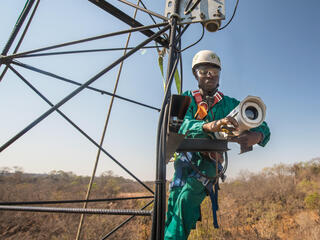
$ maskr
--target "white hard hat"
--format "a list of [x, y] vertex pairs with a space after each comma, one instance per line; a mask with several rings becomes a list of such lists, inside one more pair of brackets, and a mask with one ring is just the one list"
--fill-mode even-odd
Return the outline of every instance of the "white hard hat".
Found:
[[202, 64], [212, 64], [218, 66], [221, 70], [221, 65], [220, 58], [213, 52], [209, 50], [201, 50], [203, 51], [199, 51], [194, 57], [192, 63], [192, 69], [194, 72], [194, 69], [197, 65]]

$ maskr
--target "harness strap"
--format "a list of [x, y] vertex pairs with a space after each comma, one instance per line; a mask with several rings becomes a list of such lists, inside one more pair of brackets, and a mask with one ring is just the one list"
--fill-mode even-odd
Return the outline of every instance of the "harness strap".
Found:
[[[198, 174], [193, 174], [192, 176], [202, 183], [203, 186], [205, 187], [206, 191], [210, 198], [211, 202], [213, 217], [213, 224], [214, 228], [219, 228], [217, 217], [217, 211], [219, 210], [218, 201], [218, 196], [219, 186], [218, 181], [214, 182], [213, 181], [203, 177]], [[213, 189], [214, 187], [214, 191]]]
[[[194, 90], [193, 92], [192, 90], [192, 95], [195, 99], [197, 105], [199, 105], [203, 100], [203, 98], [202, 98], [200, 90]], [[218, 91], [214, 94], [214, 102], [211, 107], [213, 106], [221, 100], [222, 100], [223, 96], [224, 96], [222, 92]]]
[[192, 92], [192, 96], [194, 97], [197, 104], [198, 105], [201, 101], [202, 103], [202, 97], [200, 91], [201, 90], [195, 90], [193, 91]]
[[209, 194], [211, 200], [213, 216], [213, 225], [215, 229], [219, 228], [217, 217], [217, 211], [219, 210], [218, 201], [218, 193], [219, 187], [217, 182], [214, 187], [215, 188], [215, 192], [211, 187], [211, 190]]
[[192, 95], [194, 98], [198, 107], [197, 111], [194, 117], [195, 119], [200, 120], [204, 119], [207, 116], [209, 108], [211, 108], [223, 98], [223, 94], [221, 92], [217, 91], [214, 95], [214, 99], [213, 104], [209, 107], [207, 102], [205, 101], [203, 101], [200, 90], [194, 90], [196, 91], [192, 91]]
[[190, 152], [186, 152], [185, 154], [189, 157], [184, 156], [186, 155], [181, 155], [178, 161], [180, 162], [176, 163], [179, 165], [175, 168], [175, 175], [174, 182], [173, 180], [170, 184], [170, 189], [172, 189], [174, 187], [182, 187], [185, 185], [185, 181], [182, 178], [183, 168], [189, 166], [188, 159], [188, 158], [190, 159], [192, 158], [192, 154]]

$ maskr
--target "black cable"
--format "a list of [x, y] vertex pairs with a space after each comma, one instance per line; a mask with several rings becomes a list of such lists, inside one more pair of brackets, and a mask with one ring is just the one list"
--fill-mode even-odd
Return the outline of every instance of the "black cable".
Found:
[[[182, 58], [182, 54], [181, 52], [177, 54], [179, 54], [180, 73], [180, 94], [182, 94], [183, 84], [183, 67]], [[180, 49], [182, 45], [181, 41], [181, 37], [179, 40], [179, 47]], [[179, 32], [181, 30], [181, 26], [180, 28]]]
[[[156, 154], [157, 158], [156, 163], [156, 172], [155, 201], [152, 222], [151, 239], [163, 239], [162, 235], [162, 231], [165, 226], [162, 226], [163, 220], [160, 215], [162, 215], [162, 211], [165, 211], [165, 205], [163, 210], [161, 207], [163, 206], [161, 200], [166, 200], [161, 196], [163, 192], [161, 188], [165, 188], [165, 182], [164, 184], [165, 178], [161, 180], [161, 174], [163, 174], [163, 165], [165, 161], [165, 158], [163, 158], [162, 148], [163, 138], [162, 134], [164, 133], [162, 128], [165, 116], [165, 111], [166, 107], [169, 102], [169, 98], [171, 94], [171, 88], [174, 74], [178, 63], [178, 59], [176, 59], [172, 67], [172, 69], [168, 63], [169, 68], [167, 72], [166, 87], [167, 85], [165, 92], [163, 100], [159, 117], [157, 132], [156, 141]], [[174, 56], [175, 36], [176, 28], [177, 24], [176, 22], [176, 18], [172, 18], [170, 34], [170, 51], [168, 57], [168, 62], [172, 61]]]
[[[157, 23], [154, 18], [151, 14], [148, 14], [152, 20], [154, 24], [158, 24]], [[147, 10], [148, 10], [145, 4], [144, 4], [142, 0], [140, 0], [141, 5]], [[158, 29], [160, 30], [159, 26]]]
[[203, 39], [205, 31], [204, 28], [203, 24], [202, 26], [203, 27], [202, 30], [202, 34], [199, 40], [198, 40], [192, 44], [183, 49], [178, 51], [180, 53], [195, 45], [201, 41]]
[[[147, 13], [150, 17], [154, 24], [158, 24], [155, 20], [153, 16], [149, 13]], [[142, 0], [138, 1], [140, 2], [144, 9], [148, 10], [148, 9], [145, 4], [144, 4]], [[168, 36], [164, 33], [162, 36], [167, 40], [168, 38]], [[159, 26], [158, 29], [159, 30], [161, 30]], [[158, 43], [156, 42], [155, 42], [156, 44]]]
[[[178, 33], [176, 41], [179, 41], [180, 43], [181, 38], [184, 33], [188, 28], [191, 24], [187, 24], [183, 29], [181, 32], [179, 29], [179, 35]], [[181, 26], [180, 27], [181, 29]]]
[[[157, 23], [154, 18], [151, 14], [148, 14], [152, 20], [154, 24], [158, 24]], [[165, 33], [162, 35], [165, 40], [168, 40], [169, 38], [167, 34]], [[142, 0], [139, 1], [143, 7], [147, 10], [148, 10], [145, 4], [144, 4]], [[158, 52], [160, 51], [158, 45], [158, 44], [155, 40], [156, 47]], [[157, 28], [160, 30], [160, 27]]]
[[218, 31], [222, 30], [228, 26], [230, 24], [234, 17], [237, 10], [238, 5], [239, 1], [240, 0], [237, 0], [233, 13], [232, 17], [230, 19], [227, 24], [219, 29], [218, 30]]

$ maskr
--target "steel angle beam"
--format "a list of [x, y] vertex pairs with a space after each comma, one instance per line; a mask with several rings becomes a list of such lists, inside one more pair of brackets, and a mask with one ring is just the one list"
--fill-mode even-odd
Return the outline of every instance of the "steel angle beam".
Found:
[[172, 132], [169, 132], [167, 136], [167, 142], [166, 147], [167, 145], [166, 152], [166, 163], [168, 163], [171, 158], [172, 158], [174, 154], [177, 150], [178, 148], [184, 140], [185, 139], [185, 135]]
[[34, 5], [35, 0], [31, 0], [26, 3], [25, 8], [24, 8], [22, 13], [16, 23], [8, 41], [5, 46], [2, 52], [1, 51], [1, 55], [7, 55], [8, 52], [16, 37], [27, 16], [32, 7], [33, 3]]
[[174, 152], [216, 152], [214, 151], [221, 152], [225, 152], [229, 150], [228, 147], [228, 141], [226, 140], [218, 140], [199, 138], [195, 138], [191, 139], [185, 138], [185, 135], [172, 132], [170, 132], [167, 136], [167, 147], [166, 158], [166, 162], [167, 164], [172, 156], [173, 156]]
[[68, 213], [73, 214], [77, 213], [90, 214], [96, 214], [117, 215], [125, 215], [144, 216], [151, 216], [152, 212], [152, 211], [135, 210], [127, 209], [94, 209], [72, 208], [66, 208], [44, 207], [38, 207], [16, 206], [10, 206], [2, 205], [4, 206], [0, 206], [0, 210], [9, 211], [18, 211], [37, 212], [58, 213]]
[[176, 150], [178, 152], [210, 152], [212, 151], [225, 152], [229, 150], [227, 145], [229, 141], [225, 140], [206, 139], [204, 138], [195, 138], [191, 139], [184, 139], [181, 143]]
[[[92, 3], [111, 14], [112, 15], [132, 27], [138, 27], [145, 26], [139, 22], [128, 15], [111, 4], [103, 0], [88, 0]], [[160, 36], [153, 40], [155, 41], [164, 47], [168, 48], [169, 44], [167, 39], [165, 39]], [[152, 36], [155, 33], [151, 30], [143, 30], [140, 32], [148, 37]]]
[[151, 16], [152, 15], [165, 21], [169, 21], [169, 19], [159, 14], [146, 9], [146, 8], [141, 7], [138, 5], [136, 5], [128, 1], [124, 0], [117, 0], [119, 1], [126, 4], [139, 10], [147, 13]]

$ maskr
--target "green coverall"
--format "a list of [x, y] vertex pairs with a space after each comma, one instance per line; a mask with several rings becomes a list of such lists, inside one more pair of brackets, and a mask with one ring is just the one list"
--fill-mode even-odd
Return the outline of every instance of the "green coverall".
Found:
[[[168, 201], [168, 209], [166, 217], [165, 230], [165, 240], [183, 240], [187, 239], [190, 233], [191, 229], [195, 229], [196, 223], [200, 216], [200, 205], [206, 196], [206, 191], [204, 186], [196, 178], [189, 176], [192, 172], [191, 167], [184, 167], [182, 170], [182, 179], [185, 183], [185, 185], [180, 187], [171, 187], [170, 194]], [[221, 119], [227, 116], [240, 102], [236, 99], [225, 96], [208, 111], [208, 115], [202, 120], [195, 120], [194, 117], [198, 107], [192, 95], [192, 91], [186, 91], [183, 95], [191, 97], [192, 101], [188, 109], [183, 122], [178, 133], [185, 134], [189, 138], [210, 138], [209, 134], [204, 132], [202, 128], [204, 123]], [[211, 161], [204, 159], [200, 153], [193, 153], [191, 161], [195, 164], [200, 171], [206, 175], [211, 177], [215, 176], [216, 171], [215, 166]], [[257, 131], [263, 133], [263, 140], [258, 144], [264, 147], [270, 138], [270, 131], [266, 123], [264, 121], [259, 127], [249, 130], [252, 131]], [[181, 162], [179, 158], [175, 161], [174, 166], [176, 171], [174, 175], [173, 182], [176, 178], [177, 168], [181, 167]]]

